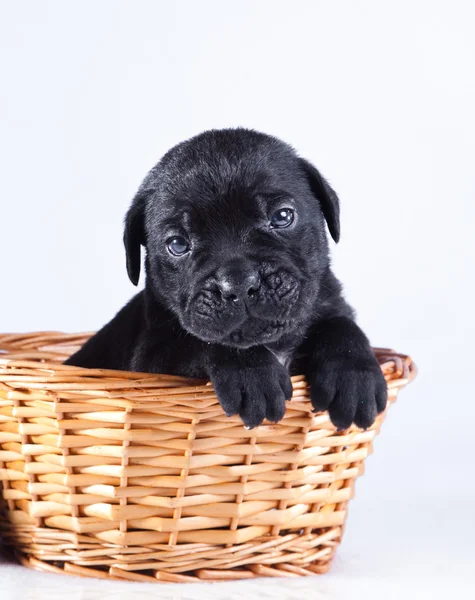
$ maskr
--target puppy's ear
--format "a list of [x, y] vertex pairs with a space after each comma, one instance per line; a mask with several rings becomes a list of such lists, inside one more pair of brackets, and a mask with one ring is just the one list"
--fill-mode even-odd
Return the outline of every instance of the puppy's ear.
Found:
[[137, 285], [139, 280], [141, 265], [141, 245], [145, 245], [144, 215], [145, 205], [145, 201], [148, 194], [143, 194], [141, 188], [134, 198], [126, 215], [123, 240], [126, 252], [126, 263], [128, 276], [133, 284]]
[[327, 223], [330, 233], [334, 241], [338, 242], [340, 238], [340, 212], [338, 196], [319, 172], [311, 163], [300, 157], [300, 164], [306, 176], [313, 194], [320, 202], [323, 214]]
[[159, 168], [158, 163], [146, 176], [133, 200], [125, 218], [124, 234], [123, 239], [126, 251], [126, 263], [128, 276], [133, 284], [137, 285], [139, 280], [141, 265], [141, 246], [146, 246], [145, 223], [145, 206], [147, 198], [153, 194], [156, 190], [158, 172]]

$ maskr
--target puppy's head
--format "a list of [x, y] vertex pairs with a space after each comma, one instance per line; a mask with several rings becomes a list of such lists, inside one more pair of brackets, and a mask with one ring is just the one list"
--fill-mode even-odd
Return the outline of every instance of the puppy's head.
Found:
[[244, 129], [207, 131], [179, 145], [168, 152], [146, 177], [127, 214], [124, 237], [128, 274], [134, 285], [138, 282], [141, 262], [140, 249], [142, 244], [146, 249], [147, 285], [158, 300], [176, 315], [184, 329], [202, 340], [242, 348], [275, 342], [301, 325], [315, 306], [322, 276], [328, 265], [328, 248], [325, 230], [325, 219], [335, 242], [339, 237], [339, 205], [337, 196], [312, 165], [299, 157], [289, 146], [270, 136]]

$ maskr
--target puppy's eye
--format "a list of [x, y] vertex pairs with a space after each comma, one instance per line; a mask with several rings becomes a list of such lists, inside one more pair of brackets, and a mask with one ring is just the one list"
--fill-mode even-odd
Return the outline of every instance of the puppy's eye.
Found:
[[175, 256], [180, 256], [186, 254], [190, 249], [190, 245], [188, 241], [184, 237], [180, 236], [175, 236], [168, 239], [166, 243], [167, 244], [167, 248], [170, 253]]
[[271, 217], [271, 226], [274, 228], [284, 228], [289, 226], [293, 223], [294, 219], [294, 211], [290, 208], [282, 208], [273, 213]]

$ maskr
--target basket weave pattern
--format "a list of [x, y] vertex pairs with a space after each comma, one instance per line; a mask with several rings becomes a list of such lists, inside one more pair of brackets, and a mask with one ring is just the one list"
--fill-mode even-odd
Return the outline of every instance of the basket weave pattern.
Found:
[[[326, 572], [341, 537], [349, 498], [385, 414], [379, 416], [373, 427], [365, 432], [354, 427], [338, 433], [325, 413], [313, 414], [304, 377], [293, 377], [294, 395], [281, 422], [246, 431], [238, 417], [226, 418], [210, 385], [173, 376], [85, 369], [60, 364], [88, 338], [87, 334], [38, 333], [0, 336], [0, 537], [13, 547], [22, 562], [38, 569], [97, 577], [145, 581], [187, 581], [252, 578], [258, 576], [296, 576]], [[375, 350], [389, 387], [389, 404], [396, 399], [397, 391], [410, 381], [416, 371], [410, 359], [389, 350]]]

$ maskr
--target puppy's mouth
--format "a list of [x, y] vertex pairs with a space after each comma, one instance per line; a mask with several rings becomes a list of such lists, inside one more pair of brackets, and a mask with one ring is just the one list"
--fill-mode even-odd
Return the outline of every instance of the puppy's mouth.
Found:
[[269, 321], [251, 319], [242, 326], [234, 330], [222, 339], [221, 343], [230, 346], [245, 348], [260, 344], [268, 343], [276, 341], [287, 331], [291, 329], [292, 325], [292, 321], [288, 320], [267, 320]]
[[206, 342], [210, 342], [243, 349], [258, 345], [277, 341], [281, 338], [283, 334], [289, 331], [293, 328], [293, 323], [290, 319], [284, 320], [268, 320], [250, 317], [237, 327], [229, 331], [225, 331], [213, 328], [200, 328], [200, 331], [189, 330], [192, 334]]

